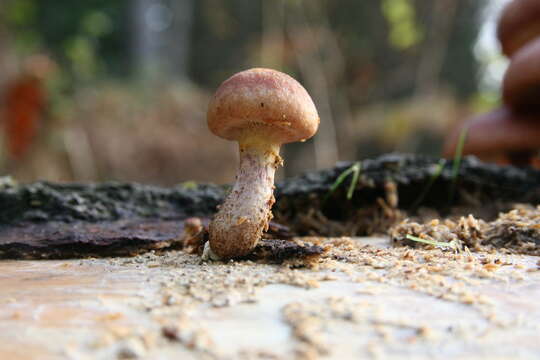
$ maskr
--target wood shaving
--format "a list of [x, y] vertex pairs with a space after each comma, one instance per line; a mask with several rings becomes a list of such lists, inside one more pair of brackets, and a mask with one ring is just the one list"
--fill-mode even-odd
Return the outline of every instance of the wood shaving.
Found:
[[486, 222], [471, 215], [460, 218], [457, 222], [448, 219], [443, 221], [431, 220], [424, 223], [413, 222], [407, 219], [389, 229], [389, 234], [395, 243], [415, 247], [434, 247], [407, 239], [407, 234], [424, 239], [447, 244], [457, 244], [460, 249], [468, 248], [478, 252], [497, 252], [505, 254], [524, 254], [536, 256], [540, 255], [540, 207], [520, 205], [506, 213], [502, 213], [494, 221]]

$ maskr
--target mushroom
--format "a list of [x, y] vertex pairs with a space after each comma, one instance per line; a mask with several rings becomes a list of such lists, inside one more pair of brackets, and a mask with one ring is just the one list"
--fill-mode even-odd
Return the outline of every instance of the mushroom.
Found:
[[498, 38], [501, 44], [502, 51], [506, 56], [510, 57], [528, 42], [540, 35], [540, 1], [536, 0], [514, 0], [505, 7], [498, 22], [497, 32]]
[[286, 143], [307, 140], [316, 133], [319, 123], [319, 118], [315, 105], [306, 90], [293, 78], [283, 73], [271, 69], [255, 68], [235, 74], [220, 85], [209, 105], [207, 116], [208, 126], [212, 133], [228, 140], [233, 140], [239, 142], [240, 162], [235, 184], [209, 225], [209, 241], [206, 245], [205, 256], [224, 259], [245, 256], [252, 251], [268, 227], [269, 221], [272, 217], [271, 208], [275, 200], [273, 195], [275, 170], [283, 161], [279, 154], [280, 146]]
[[540, 68], [538, 64], [540, 57], [540, 0], [514, 0], [507, 5], [503, 11], [498, 24], [498, 36], [503, 52], [511, 58], [511, 62], [505, 74], [503, 81], [502, 95], [505, 107], [473, 118], [454, 131], [447, 139], [444, 149], [444, 156], [453, 156], [456, 150], [460, 135], [463, 130], [467, 128], [467, 135], [463, 149], [463, 154], [475, 154], [485, 160], [494, 160], [505, 163], [511, 163], [518, 166], [533, 165], [533, 160], [540, 146]]
[[504, 107], [497, 110], [477, 116], [467, 121], [460, 127], [454, 130], [447, 140], [444, 147], [444, 155], [448, 157], [454, 156], [461, 132], [466, 128], [466, 137], [463, 147], [463, 154], [474, 154], [485, 160], [497, 160], [501, 162], [508, 162], [518, 166], [531, 165], [536, 150], [540, 148], [540, 115], [528, 115], [518, 114]]
[[522, 48], [515, 54], [504, 76], [502, 92], [504, 102], [513, 109], [520, 112], [540, 111], [540, 37], [539, 37]]

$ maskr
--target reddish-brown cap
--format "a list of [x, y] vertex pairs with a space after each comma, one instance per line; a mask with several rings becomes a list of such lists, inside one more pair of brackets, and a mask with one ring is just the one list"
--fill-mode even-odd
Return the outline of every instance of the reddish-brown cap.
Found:
[[503, 108], [475, 117], [467, 121], [460, 127], [456, 129], [448, 138], [445, 144], [444, 151], [444, 155], [448, 157], [454, 157], [460, 135], [465, 127], [467, 128], [466, 137], [463, 148], [463, 154], [487, 155], [493, 155], [498, 152], [499, 153], [517, 152], [540, 149], [540, 115], [522, 115], [516, 114], [507, 108]]
[[220, 85], [209, 105], [207, 116], [208, 127], [216, 135], [229, 140], [238, 140], [250, 135], [258, 136], [280, 144], [304, 140], [313, 136], [317, 130], [319, 123], [319, 118], [315, 105], [306, 90], [294, 79], [288, 75], [274, 70], [259, 68], [254, 68], [235, 74]]
[[536, 110], [540, 109], [540, 37], [518, 51], [514, 56], [504, 76], [502, 93], [504, 102], [510, 107], [518, 111], [523, 111]]
[[501, 44], [502, 52], [509, 57], [513, 56], [518, 50], [531, 40], [540, 35], [540, 1], [536, 0], [514, 0], [507, 5], [504, 9], [499, 20], [497, 31], [498, 38]]

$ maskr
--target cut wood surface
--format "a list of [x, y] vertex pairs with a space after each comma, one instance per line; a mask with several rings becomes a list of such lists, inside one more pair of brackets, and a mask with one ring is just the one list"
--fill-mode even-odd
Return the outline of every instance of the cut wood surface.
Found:
[[317, 241], [332, 248], [319, 262], [298, 269], [301, 264], [287, 263], [278, 265], [251, 262], [203, 263], [198, 256], [172, 250], [161, 254], [149, 253], [129, 258], [27, 261], [19, 260], [0, 260], [0, 359], [115, 359], [130, 358], [153, 359], [267, 359], [314, 358], [343, 359], [374, 358], [457, 359], [538, 358], [540, 354], [540, 258], [532, 256], [477, 253], [456, 254], [438, 249], [426, 250], [403, 247], [389, 248], [387, 238], [325, 238]]

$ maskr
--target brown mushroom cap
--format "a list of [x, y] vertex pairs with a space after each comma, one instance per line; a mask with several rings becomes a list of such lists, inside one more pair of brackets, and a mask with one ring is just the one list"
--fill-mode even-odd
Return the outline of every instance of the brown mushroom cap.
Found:
[[274, 70], [259, 68], [254, 68], [235, 74], [220, 85], [209, 105], [207, 117], [209, 129], [216, 135], [229, 140], [240, 140], [247, 135], [256, 135], [273, 142], [281, 144], [308, 139], [314, 135], [319, 125], [319, 117], [313, 101], [305, 89], [294, 79], [288, 75]]
[[444, 147], [444, 155], [448, 157], [454, 157], [460, 135], [464, 128], [468, 127], [467, 134], [463, 149], [463, 154], [470, 154], [481, 155], [499, 153], [519, 152], [540, 149], [540, 114], [536, 115], [522, 115], [516, 114], [507, 108], [503, 108], [477, 116], [467, 121], [460, 127], [455, 130], [448, 138]]
[[517, 51], [527, 43], [536, 37], [540, 35], [540, 1], [536, 0], [514, 0], [507, 5], [504, 9], [499, 20], [497, 31], [498, 38], [501, 44], [502, 52], [509, 57], [513, 56], [516, 51]]
[[513, 109], [519, 111], [523, 111], [536, 110], [540, 109], [540, 37], [518, 51], [514, 56], [504, 76], [502, 93], [504, 102]]

